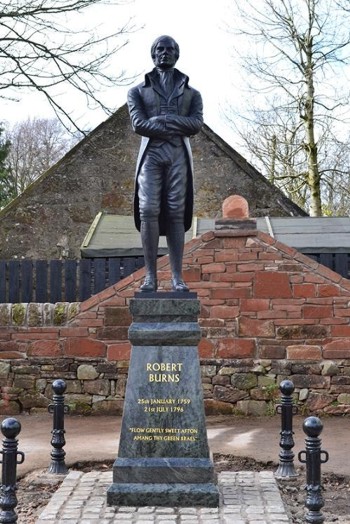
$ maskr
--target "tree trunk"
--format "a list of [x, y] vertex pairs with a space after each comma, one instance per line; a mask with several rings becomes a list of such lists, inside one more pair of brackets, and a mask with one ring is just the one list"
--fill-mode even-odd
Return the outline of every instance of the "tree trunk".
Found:
[[312, 61], [313, 52], [312, 47], [312, 37], [310, 37], [306, 54], [307, 58], [307, 63], [305, 72], [307, 84], [307, 90], [305, 104], [305, 110], [304, 119], [306, 131], [306, 140], [305, 147], [307, 155], [308, 173], [308, 183], [310, 190], [310, 216], [322, 216], [321, 195], [320, 176], [318, 162], [318, 154], [317, 145], [315, 139], [314, 103], [314, 85]]
[[269, 181], [273, 184], [275, 184], [276, 170], [276, 158], [277, 140], [276, 135], [273, 135], [272, 139], [271, 140], [271, 152], [270, 157], [271, 159], [269, 171]]

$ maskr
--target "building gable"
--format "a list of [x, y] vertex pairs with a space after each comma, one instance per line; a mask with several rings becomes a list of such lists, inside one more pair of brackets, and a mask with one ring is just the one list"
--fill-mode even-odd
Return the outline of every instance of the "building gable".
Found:
[[[133, 212], [134, 173], [140, 138], [131, 129], [126, 104], [111, 117], [101, 124], [28, 188], [16, 199], [0, 212], [0, 259], [19, 258], [46, 259], [59, 258], [63, 251], [68, 258], [79, 258], [81, 244], [94, 218], [100, 211], [131, 216]], [[237, 153], [205, 125], [203, 129], [192, 141], [195, 172], [195, 215], [215, 218], [221, 214], [221, 203], [229, 194], [238, 193], [248, 200], [251, 216], [304, 216], [304, 212], [272, 185]]]

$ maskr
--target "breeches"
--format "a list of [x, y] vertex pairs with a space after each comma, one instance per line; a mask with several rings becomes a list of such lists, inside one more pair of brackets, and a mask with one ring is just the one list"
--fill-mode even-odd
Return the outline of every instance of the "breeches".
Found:
[[138, 192], [140, 217], [141, 221], [154, 221], [158, 220], [161, 210], [164, 206], [167, 219], [173, 222], [183, 222], [184, 218], [187, 183], [187, 176], [188, 164], [185, 146], [176, 147], [168, 143], [165, 143], [158, 147], [150, 145], [147, 150], [138, 176]]

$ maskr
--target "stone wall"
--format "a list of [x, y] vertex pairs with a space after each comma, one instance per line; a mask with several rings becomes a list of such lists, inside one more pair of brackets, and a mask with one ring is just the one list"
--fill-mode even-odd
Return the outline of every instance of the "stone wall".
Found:
[[[201, 302], [200, 323], [203, 335], [199, 345], [206, 409], [208, 413], [229, 413], [238, 412], [258, 414], [271, 412], [279, 394], [278, 385], [283, 378], [290, 378], [295, 384], [295, 397], [303, 412], [345, 414], [350, 412], [350, 282], [334, 272], [261, 232], [250, 230], [242, 231], [223, 230], [208, 232], [185, 245], [184, 277]], [[52, 395], [51, 384], [56, 377], [67, 381], [66, 403], [77, 413], [121, 413], [130, 353], [128, 334], [130, 319], [128, 304], [145, 271], [139, 271], [81, 304], [56, 304], [0, 305], [0, 356], [1, 414], [9, 414], [46, 408]], [[169, 274], [168, 257], [159, 260], [160, 289], [169, 289]]]

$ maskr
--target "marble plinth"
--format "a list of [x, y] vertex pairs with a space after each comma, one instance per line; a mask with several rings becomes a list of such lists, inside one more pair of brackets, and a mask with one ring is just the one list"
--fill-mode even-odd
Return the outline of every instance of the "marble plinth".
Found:
[[213, 465], [209, 455], [197, 345], [202, 334], [197, 320], [200, 307], [199, 301], [191, 294], [184, 293], [180, 298], [173, 298], [171, 293], [156, 293], [149, 297], [136, 298], [131, 301], [130, 308], [133, 320], [129, 330], [129, 337], [132, 347], [118, 455], [113, 467], [113, 482], [107, 493], [107, 503], [111, 505], [164, 505], [187, 506], [200, 505], [212, 507], [219, 504], [219, 495]]

